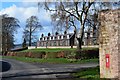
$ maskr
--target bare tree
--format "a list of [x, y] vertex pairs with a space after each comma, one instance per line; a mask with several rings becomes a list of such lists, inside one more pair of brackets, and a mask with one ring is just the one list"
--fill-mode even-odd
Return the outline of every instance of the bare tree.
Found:
[[25, 38], [24, 39], [22, 45], [23, 48], [26, 48], [27, 46]]
[[[116, 3], [106, 2], [93, 2], [82, 0], [82, 2], [78, 2], [74, 0], [70, 1], [72, 2], [62, 2], [58, 1], [54, 2], [45, 2], [44, 5], [45, 9], [53, 13], [51, 16], [52, 21], [57, 30], [59, 30], [63, 28], [65, 28], [65, 30], [66, 32], [68, 28], [69, 29], [72, 25], [74, 27], [74, 31], [76, 38], [78, 42], [78, 49], [81, 49], [82, 42], [84, 34], [85, 24], [86, 26], [86, 20], [87, 22], [89, 18], [90, 20], [89, 16], [90, 15], [92, 14], [94, 18], [95, 13], [94, 15], [95, 11], [96, 12], [94, 9], [98, 8], [99, 11], [104, 9], [113, 8], [113, 5], [118, 6], [120, 3], [114, 2]], [[93, 28], [96, 28], [97, 22], [95, 22], [94, 21], [95, 21], [95, 17], [94, 19], [91, 19], [91, 21], [89, 21]], [[41, 5], [39, 2], [38, 5]], [[80, 28], [78, 31], [79, 26]], [[95, 24], [91, 24], [93, 23], [94, 22], [94, 23]], [[79, 31], [79, 35], [78, 33]]]
[[32, 16], [26, 20], [26, 26], [24, 30], [24, 36], [23, 36], [26, 40], [27, 41], [29, 42], [29, 46], [31, 46], [32, 42], [32, 40], [36, 38], [34, 34], [37, 30], [41, 30], [42, 28], [41, 24], [40, 24], [39, 20], [36, 16]]
[[[59, 28], [65, 27], [66, 29], [66, 30], [71, 26], [75, 27], [74, 28], [74, 32], [75, 32], [77, 40], [78, 40], [78, 49], [81, 49], [82, 41], [84, 33], [85, 24], [88, 14], [88, 13], [90, 9], [90, 8], [94, 2], [86, 2], [83, 0], [83, 2], [73, 2], [75, 1], [71, 2], [57, 2], [53, 3], [45, 2], [45, 9], [50, 11], [54, 12], [53, 15], [51, 15], [52, 20], [55, 24], [56, 27], [61, 27]], [[78, 27], [75, 23], [77, 20], [80, 25], [80, 27], [79, 34], [81, 35], [76, 34], [77, 33], [77, 29], [79, 26]], [[51, 5], [54, 5], [54, 9], [53, 6], [51, 9]]]
[[6, 14], [4, 15], [2, 15], [2, 46], [3, 50], [2, 48], [3, 52], [6, 51], [7, 51], [14, 47], [14, 33], [15, 33], [17, 28], [20, 27], [19, 24], [19, 23], [18, 19], [14, 18], [15, 17], [10, 17]]
[[89, 43], [90, 38], [90, 34], [91, 32], [90, 32], [92, 29], [92, 34], [94, 34], [92, 36], [97, 38], [94, 40], [96, 45], [97, 44], [98, 44], [99, 39], [98, 41], [99, 37], [98, 39], [99, 33], [99, 24], [98, 15], [101, 10], [111, 9], [115, 9], [119, 8], [120, 2], [94, 2], [93, 6], [92, 7], [92, 12], [88, 13], [87, 19], [85, 25], [87, 26], [87, 30], [85, 31], [87, 31], [87, 35], [88, 41]]

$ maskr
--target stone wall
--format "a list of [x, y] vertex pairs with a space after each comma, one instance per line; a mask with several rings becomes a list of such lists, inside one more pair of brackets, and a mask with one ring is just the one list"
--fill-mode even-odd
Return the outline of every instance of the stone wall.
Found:
[[[103, 78], [117, 78], [117, 79], [119, 78], [120, 80], [120, 49], [119, 51], [120, 47], [120, 39], [119, 41], [120, 35], [120, 24], [119, 26], [120, 20], [119, 22], [120, 16], [120, 9], [116, 9], [118, 10], [106, 10], [102, 11], [99, 13], [100, 29], [99, 44], [99, 51], [100, 59], [99, 57], [100, 61], [100, 77]], [[109, 55], [109, 59], [107, 67], [106, 65], [107, 64], [106, 61], [107, 63], [106, 55]]]

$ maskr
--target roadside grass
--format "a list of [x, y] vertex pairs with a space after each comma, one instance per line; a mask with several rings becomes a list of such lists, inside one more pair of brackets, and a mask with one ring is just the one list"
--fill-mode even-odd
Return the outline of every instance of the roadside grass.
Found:
[[86, 78], [88, 80], [100, 80], [100, 72], [99, 67], [97, 67], [93, 68], [84, 69], [81, 71], [76, 72], [78, 73], [73, 73], [72, 75], [77, 78], [84, 78], [82, 79]]
[[88, 63], [93, 62], [97, 63], [100, 61], [97, 59], [89, 59], [83, 60], [77, 59], [79, 60], [74, 59], [60, 58], [45, 58], [47, 59], [43, 58], [45, 59], [35, 58], [22, 57], [10, 56], [3, 56], [3, 58], [9, 58], [21, 61], [25, 62], [38, 63], [50, 63], [57, 64], [61, 63], [59, 64], [70, 63]]
[[[21, 51], [22, 52], [53, 52], [66, 51], [74, 51], [78, 49], [74, 48], [36, 48], [34, 49], [29, 49]], [[82, 50], [91, 50], [96, 49], [98, 48], [82, 48]]]
[[0, 56], [0, 59], [2, 59], [2, 56]]

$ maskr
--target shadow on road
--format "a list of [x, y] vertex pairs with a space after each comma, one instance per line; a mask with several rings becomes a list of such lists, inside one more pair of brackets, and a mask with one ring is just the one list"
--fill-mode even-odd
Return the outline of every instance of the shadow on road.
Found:
[[11, 64], [7, 62], [3, 61], [0, 61], [0, 66], [1, 64], [0, 68], [0, 72], [4, 72], [10, 70], [11, 66]]

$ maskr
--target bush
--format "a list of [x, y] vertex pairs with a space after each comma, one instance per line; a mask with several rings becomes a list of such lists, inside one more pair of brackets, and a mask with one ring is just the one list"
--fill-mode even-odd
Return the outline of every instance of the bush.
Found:
[[75, 59], [76, 52], [75, 54], [74, 50], [73, 52], [70, 52], [68, 56], [67, 54], [67, 58], [70, 59]]

